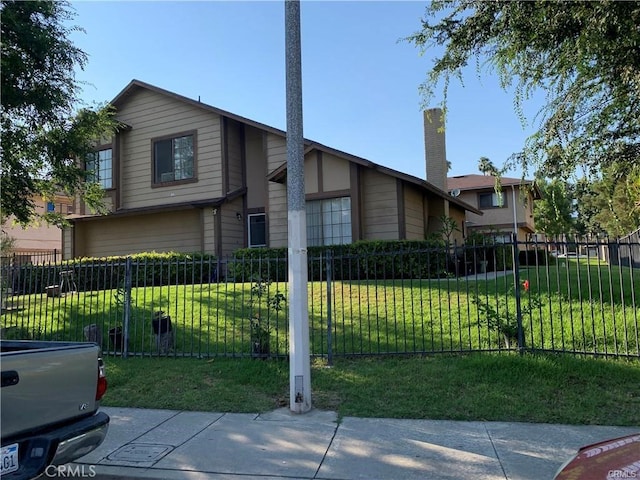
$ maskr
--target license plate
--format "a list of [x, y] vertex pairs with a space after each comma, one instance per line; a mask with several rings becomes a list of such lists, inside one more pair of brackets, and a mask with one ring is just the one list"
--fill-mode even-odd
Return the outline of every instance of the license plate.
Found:
[[10, 445], [1, 448], [0, 453], [0, 474], [4, 475], [14, 471], [18, 470], [19, 466], [18, 455], [18, 443]]

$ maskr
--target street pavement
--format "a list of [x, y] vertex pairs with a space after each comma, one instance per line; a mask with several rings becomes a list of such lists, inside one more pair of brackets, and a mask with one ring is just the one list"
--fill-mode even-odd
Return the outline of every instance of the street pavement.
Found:
[[389, 479], [398, 480], [462, 480], [535, 480], [552, 479], [560, 466], [582, 446], [606, 439], [640, 431], [640, 427], [587, 426], [498, 422], [476, 422], [344, 417], [339, 422], [335, 412], [313, 410], [306, 414], [292, 414], [287, 408], [259, 414], [198, 412], [104, 407], [104, 411], [111, 417], [109, 432], [104, 442], [99, 448], [67, 467], [98, 480], [134, 479], [191, 480], [308, 479], [357, 480]]

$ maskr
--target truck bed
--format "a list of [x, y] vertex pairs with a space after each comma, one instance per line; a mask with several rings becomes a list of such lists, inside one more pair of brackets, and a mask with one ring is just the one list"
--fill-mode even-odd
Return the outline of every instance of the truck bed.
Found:
[[31, 430], [40, 429], [70, 419], [92, 415], [99, 408], [95, 398], [98, 374], [98, 360], [101, 348], [91, 343], [39, 342], [0, 341], [0, 356], [2, 375], [2, 395], [1, 426], [3, 439]]

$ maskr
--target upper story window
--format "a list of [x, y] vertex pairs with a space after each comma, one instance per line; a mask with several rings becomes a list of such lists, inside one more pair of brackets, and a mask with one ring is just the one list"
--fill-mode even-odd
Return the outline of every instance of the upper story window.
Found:
[[112, 148], [106, 148], [90, 153], [87, 157], [85, 163], [85, 169], [87, 172], [91, 172], [89, 179], [99, 183], [105, 189], [110, 189], [113, 185], [113, 175]]
[[195, 179], [195, 133], [190, 133], [171, 137], [165, 137], [152, 140], [154, 179], [154, 184], [162, 184], [170, 182], [175, 182]]
[[339, 244], [348, 244], [352, 242], [351, 201], [350, 197], [342, 197], [333, 199], [306, 201], [307, 238], [308, 246], [321, 246]]
[[501, 208], [506, 208], [506, 197], [505, 192], [501, 192], [498, 194], [495, 192], [488, 192], [484, 193], [478, 193], [478, 204], [480, 209]]

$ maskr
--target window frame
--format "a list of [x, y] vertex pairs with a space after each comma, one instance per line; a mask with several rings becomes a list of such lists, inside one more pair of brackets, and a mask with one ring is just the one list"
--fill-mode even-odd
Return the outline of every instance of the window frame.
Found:
[[[247, 213], [247, 243], [249, 248], [258, 248], [267, 246], [267, 230], [266, 213], [263, 212], [259, 213]], [[255, 217], [260, 217], [258, 216], [262, 216], [264, 220], [264, 244], [251, 244], [251, 219]]]
[[[151, 138], [150, 144], [151, 156], [151, 188], [157, 188], [167, 186], [172, 186], [197, 182], [197, 130], [190, 130], [172, 134]], [[156, 159], [156, 144], [161, 141], [172, 140], [172, 156], [173, 154], [173, 142], [175, 139], [192, 136], [193, 162], [192, 168], [193, 172], [193, 176], [190, 178], [166, 181], [156, 181], [156, 174], [157, 170]], [[174, 158], [173, 171], [175, 176], [175, 156]]]
[[[498, 203], [494, 205], [493, 199], [498, 200], [498, 193], [494, 191], [487, 191], [483, 192], [478, 192], [478, 208], [482, 210], [498, 209], [503, 208], [508, 208], [506, 192], [501, 191], [499, 195], [503, 196], [502, 197], [502, 206]], [[482, 198], [487, 196], [491, 194], [491, 205], [487, 206], [482, 206]]]
[[[88, 170], [87, 165], [88, 161], [85, 157], [84, 164], [84, 168], [85, 172], [97, 172], [97, 178], [93, 178], [92, 181], [99, 183], [104, 190], [114, 190], [114, 149], [112, 144], [104, 144], [96, 147], [91, 154], [96, 156], [95, 160], [97, 169], [95, 170]], [[108, 151], [107, 150], [111, 151], [110, 162], [110, 172], [111, 174], [109, 178], [110, 182], [108, 187], [103, 185], [100, 173], [102, 169], [100, 167], [100, 152]]]
[[[353, 207], [351, 195], [338, 195], [340, 196], [321, 198], [315, 198], [311, 200], [306, 200], [305, 210], [307, 222], [307, 240], [309, 246], [347, 245], [353, 243]], [[341, 223], [327, 225], [322, 221], [328, 213], [335, 213], [333, 212], [325, 212], [322, 207], [324, 202], [328, 202], [345, 199], [349, 199], [349, 220], [348, 235], [345, 231], [340, 237], [341, 243], [326, 243], [327, 236], [325, 235], [326, 229], [344, 225], [345, 224]], [[309, 215], [313, 214], [308, 211], [309, 204], [316, 202], [320, 203], [320, 213], [319, 213], [322, 223], [319, 225], [314, 225], [309, 220]], [[320, 239], [322, 244], [316, 245], [316, 237], [312, 236], [309, 231], [310, 228], [320, 228], [322, 235]], [[339, 210], [338, 212], [346, 211], [344, 210]], [[331, 238], [335, 238], [332, 234]], [[348, 239], [348, 241], [342, 241]]]

